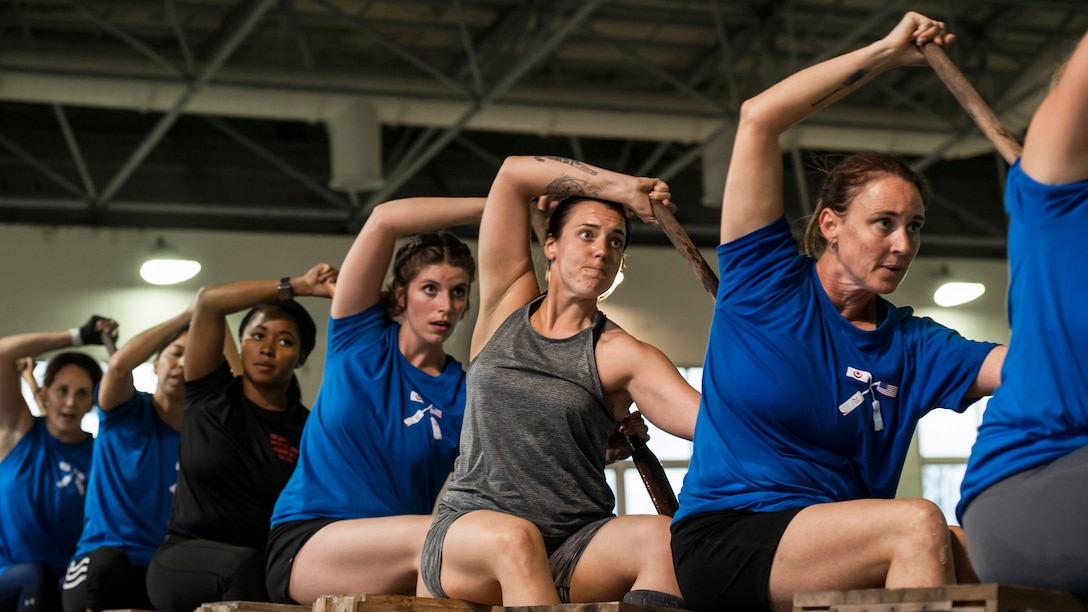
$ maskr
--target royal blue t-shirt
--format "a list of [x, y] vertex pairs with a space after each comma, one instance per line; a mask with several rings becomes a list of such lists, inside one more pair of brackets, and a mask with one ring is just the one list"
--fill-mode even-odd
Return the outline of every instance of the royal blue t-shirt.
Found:
[[329, 321], [329, 339], [322, 385], [302, 438], [298, 467], [277, 501], [271, 524], [321, 517], [347, 519], [430, 513], [457, 455], [465, 403], [465, 377], [460, 363], [450, 358], [442, 374], [433, 377], [410, 364], [398, 348], [399, 325], [386, 319], [380, 302], [360, 313]]
[[73, 560], [79, 560], [102, 546], [116, 547], [126, 554], [133, 565], [146, 566], [165, 536], [174, 490], [177, 484], [179, 433], [158, 416], [149, 393], [137, 392], [129, 400], [110, 411], [99, 411], [100, 423], [86, 501], [84, 527]]
[[897, 308], [879, 297], [882, 320], [875, 330], [861, 330], [840, 315], [822, 288], [813, 259], [799, 254], [784, 217], [718, 248], [721, 277], [703, 376], [702, 398], [695, 431], [693, 457], [681, 491], [677, 520], [699, 513], [728, 509], [774, 511], [853, 499], [893, 497], [917, 421], [932, 408], [944, 407], [962, 411], [972, 402], [964, 396], [994, 344], [971, 341], [927, 318], [913, 317], [911, 307]]
[[62, 576], [74, 551], [82, 529], [87, 476], [91, 469], [94, 441], [90, 436], [78, 443], [64, 443], [53, 437], [48, 431], [44, 417], [37, 417], [30, 429], [0, 463], [0, 575], [14, 564], [35, 561], [45, 562]]
[[968, 504], [986, 488], [1015, 473], [1049, 463], [1088, 444], [1088, 374], [1084, 368], [1088, 352], [1088, 319], [1083, 308], [1088, 299], [1088, 286], [1083, 281], [1083, 233], [1088, 224], [1088, 181], [1059, 185], [1044, 185], [1029, 177], [1016, 161], [1007, 175], [1006, 208], [1010, 216], [1008, 242], [1010, 277], [1008, 308], [1012, 333], [1002, 372], [1002, 384], [988, 402], [961, 488], [961, 500], [956, 512], [961, 519]]

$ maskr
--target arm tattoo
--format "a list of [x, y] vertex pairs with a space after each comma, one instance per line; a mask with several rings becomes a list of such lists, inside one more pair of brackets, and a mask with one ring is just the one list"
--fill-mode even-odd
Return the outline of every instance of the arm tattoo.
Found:
[[818, 106], [826, 100], [844, 89], [851, 87], [867, 75], [869, 69], [861, 68], [849, 74], [844, 82], [834, 90], [822, 98], [812, 103], [811, 106], [814, 107]]
[[584, 180], [566, 176], [561, 176], [550, 183], [545, 189], [545, 193], [562, 197], [573, 195], [580, 195], [584, 196], [595, 197], [599, 195], [601, 190]]
[[576, 160], [555, 156], [538, 156], [540, 155], [534, 157], [535, 160], [542, 162], [548, 160], [550, 160], [569, 165], [586, 173], [592, 176], [598, 175], [597, 171]]

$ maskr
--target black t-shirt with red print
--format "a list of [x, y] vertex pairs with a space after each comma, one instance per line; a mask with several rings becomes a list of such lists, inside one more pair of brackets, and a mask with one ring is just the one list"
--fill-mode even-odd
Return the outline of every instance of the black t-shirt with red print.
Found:
[[171, 540], [204, 539], [263, 550], [267, 541], [271, 514], [278, 495], [289, 479], [297, 463], [301, 434], [309, 412], [301, 403], [295, 402], [282, 412], [261, 409], [243, 396], [241, 378], [233, 378], [226, 363], [203, 378], [186, 382], [186, 404], [179, 451], [179, 475], [168, 528], [168, 536]]

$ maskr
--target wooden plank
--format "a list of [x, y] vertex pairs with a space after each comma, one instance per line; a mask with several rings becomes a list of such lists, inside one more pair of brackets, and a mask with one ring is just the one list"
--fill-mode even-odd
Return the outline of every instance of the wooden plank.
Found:
[[264, 602], [238, 601], [225, 601], [221, 602], [213, 602], [205, 603], [198, 607], [195, 612], [310, 612], [310, 606], [306, 606], [289, 604], [280, 604]]
[[[348, 594], [322, 596], [315, 601], [311, 612], [657, 612], [661, 611], [678, 612], [674, 610], [616, 602], [569, 604], [506, 607], [475, 604], [461, 600], [441, 599], [378, 594]], [[230, 611], [213, 610], [208, 612], [228, 612]]]
[[492, 606], [473, 604], [462, 600], [429, 598], [382, 594], [344, 594], [342, 595], [328, 595], [320, 597], [314, 602], [311, 612], [492, 612]]
[[655, 607], [619, 602], [597, 602], [595, 603], [581, 603], [529, 606], [504, 607], [498, 606], [494, 607], [493, 612], [678, 612], [677, 609]]
[[929, 588], [887, 589], [876, 589], [799, 593], [794, 597], [794, 612], [914, 612], [924, 610], [953, 610], [959, 612], [1031, 611], [1036, 612], [1088, 612], [1088, 601], [1066, 592], [999, 584], [975, 584], [971, 585], [951, 585]]

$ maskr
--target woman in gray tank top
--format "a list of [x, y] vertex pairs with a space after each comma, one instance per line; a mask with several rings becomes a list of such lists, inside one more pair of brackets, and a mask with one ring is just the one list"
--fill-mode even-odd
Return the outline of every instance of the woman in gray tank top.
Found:
[[[672, 564], [668, 516], [612, 515], [614, 497], [603, 475], [608, 440], [634, 400], [654, 425], [689, 440], [692, 436], [700, 397], [661, 351], [630, 336], [598, 311], [598, 298], [610, 288], [621, 265], [629, 234], [628, 210], [655, 224], [650, 200], [668, 201], [668, 185], [656, 179], [629, 177], [561, 157], [511, 157], [504, 162], [487, 197], [479, 234], [480, 313], [473, 335], [467, 382], [468, 395], [459, 456], [448, 492], [442, 499], [424, 547], [419, 593], [509, 606], [621, 600], [676, 606], [681, 603]], [[543, 249], [549, 265], [546, 292], [540, 290], [530, 248], [530, 201], [542, 195], [564, 197], [552, 213]]]

